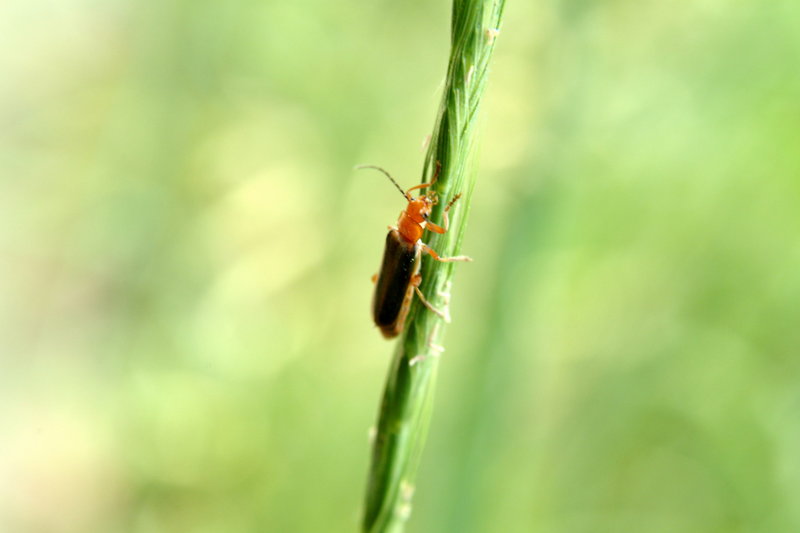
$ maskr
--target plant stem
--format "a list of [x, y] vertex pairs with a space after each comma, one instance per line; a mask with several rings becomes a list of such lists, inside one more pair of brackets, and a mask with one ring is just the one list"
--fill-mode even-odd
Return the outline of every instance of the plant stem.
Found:
[[[444, 324], [442, 319], [427, 309], [415, 298], [388, 374], [375, 435], [362, 527], [364, 533], [400, 533], [410, 513], [415, 477], [429, 424], [438, 359]], [[434, 187], [442, 200], [431, 215], [433, 220], [442, 220], [444, 205], [458, 192], [464, 196], [450, 211], [451, 229], [442, 236], [428, 231], [425, 236], [426, 242], [442, 256], [457, 255], [462, 241], [476, 175], [474, 170], [478, 111], [488, 74], [488, 67], [504, 8], [505, 0], [453, 0], [451, 49], [445, 89], [423, 169], [423, 182], [432, 176], [437, 164], [441, 165], [440, 175]], [[423, 260], [421, 289], [431, 303], [441, 309], [447, 308], [454, 264], [437, 262], [427, 256]]]

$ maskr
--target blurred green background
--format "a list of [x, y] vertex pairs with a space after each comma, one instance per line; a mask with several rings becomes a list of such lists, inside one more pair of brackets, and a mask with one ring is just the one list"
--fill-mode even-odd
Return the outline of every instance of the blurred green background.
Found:
[[[369, 438], [392, 348], [370, 324], [369, 301], [385, 233], [404, 203], [380, 174], [351, 170], [359, 162], [383, 165], [409, 186], [418, 180], [446, 69], [450, 5], [443, 2], [121, 0], [9, 1], [0, 5], [0, 531], [9, 533], [180, 532], [355, 532], [368, 464]], [[459, 266], [434, 416], [408, 530], [419, 532], [783, 533], [800, 531], [800, 10], [799, 2], [515, 0], [508, 3], [483, 110], [481, 169], [463, 251], [476, 262]]]

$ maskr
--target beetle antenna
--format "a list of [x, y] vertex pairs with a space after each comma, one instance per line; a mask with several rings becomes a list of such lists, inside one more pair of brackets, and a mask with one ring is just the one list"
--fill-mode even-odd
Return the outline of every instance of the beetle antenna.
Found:
[[408, 196], [394, 179], [389, 173], [389, 172], [382, 168], [377, 166], [371, 165], [359, 165], [354, 168], [357, 169], [374, 169], [379, 171], [386, 175], [389, 179], [397, 188], [406, 199], [410, 202], [410, 198]]

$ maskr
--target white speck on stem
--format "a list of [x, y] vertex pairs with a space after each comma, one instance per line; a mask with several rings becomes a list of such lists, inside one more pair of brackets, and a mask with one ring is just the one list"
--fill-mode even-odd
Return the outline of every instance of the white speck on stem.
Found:
[[406, 480], [402, 480], [400, 485], [401, 497], [405, 500], [411, 500], [413, 496], [415, 490], [415, 486], [411, 483]]
[[411, 514], [412, 507], [410, 503], [404, 502], [397, 507], [397, 514], [399, 519], [403, 521], [407, 521]]
[[424, 151], [427, 150], [432, 138], [432, 134], [429, 134], [425, 136], [421, 145], [421, 149]]
[[[451, 323], [450, 306], [451, 294], [450, 290], [452, 285], [450, 280], [448, 280], [443, 290], [438, 291], [438, 295], [442, 298], [443, 304], [443, 309], [444, 319], [446, 323]], [[429, 340], [429, 346], [431, 343], [430, 338]]]
[[412, 508], [411, 503], [415, 489], [415, 486], [411, 483], [404, 479], [400, 484], [400, 495], [401, 501], [397, 508], [397, 514], [400, 519], [404, 521], [408, 519], [410, 516]]
[[471, 65], [467, 73], [465, 81], [465, 85], [469, 85], [470, 84], [475, 70], [475, 66]]
[[438, 356], [446, 350], [443, 346], [430, 342], [428, 345], [432, 352], [434, 352], [433, 356], [434, 355]]

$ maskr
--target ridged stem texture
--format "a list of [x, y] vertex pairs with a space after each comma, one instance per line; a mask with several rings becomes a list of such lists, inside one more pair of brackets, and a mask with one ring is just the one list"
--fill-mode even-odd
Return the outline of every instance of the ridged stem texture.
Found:
[[[414, 297], [405, 328], [390, 366], [374, 436], [372, 458], [366, 493], [362, 531], [368, 533], [401, 533], [410, 514], [416, 473], [429, 425], [435, 380], [445, 322]], [[432, 221], [442, 221], [444, 205], [457, 193], [464, 195], [450, 210], [450, 230], [442, 235], [426, 232], [424, 240], [442, 256], [458, 255], [462, 241], [476, 175], [474, 167], [477, 138], [477, 116], [487, 79], [489, 63], [499, 30], [505, 2], [501, 0], [453, 0], [450, 57], [444, 93], [424, 165], [422, 179], [428, 181], [440, 166], [439, 176], [434, 186], [440, 200], [432, 214]], [[432, 304], [440, 309], [448, 309], [454, 263], [440, 263], [425, 255], [421, 271], [423, 278], [420, 288]]]

